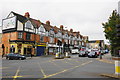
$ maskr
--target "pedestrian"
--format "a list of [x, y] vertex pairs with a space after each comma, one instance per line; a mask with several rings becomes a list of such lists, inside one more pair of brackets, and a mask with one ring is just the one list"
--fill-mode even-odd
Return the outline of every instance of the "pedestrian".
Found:
[[33, 57], [32, 53], [31, 55], [31, 59]]
[[102, 55], [100, 51], [100, 59], [102, 59]]
[[2, 55], [2, 59], [4, 56], [4, 52]]

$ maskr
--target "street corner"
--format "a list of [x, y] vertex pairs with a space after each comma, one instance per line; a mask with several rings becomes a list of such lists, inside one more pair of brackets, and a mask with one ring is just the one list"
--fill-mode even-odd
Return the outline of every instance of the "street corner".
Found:
[[106, 74], [100, 74], [100, 76], [102, 76], [110, 78], [120, 79], [120, 75], [114, 74], [110, 74], [104, 73]]

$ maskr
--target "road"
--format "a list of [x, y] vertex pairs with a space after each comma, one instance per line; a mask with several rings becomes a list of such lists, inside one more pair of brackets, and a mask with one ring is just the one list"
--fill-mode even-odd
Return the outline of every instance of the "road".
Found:
[[2, 62], [2, 68], [0, 68], [2, 71], [2, 80], [29, 80], [36, 80], [47, 79], [54, 78], [54, 80], [58, 79], [56, 78], [61, 78], [65, 80], [65, 79], [69, 78], [69, 80], [73, 80], [71, 79], [75, 78], [79, 80], [79, 78], [102, 78], [106, 80], [106, 77], [100, 76], [100, 74], [107, 73], [114, 73], [114, 63], [110, 63], [105, 61], [101, 61], [97, 58], [77, 57], [79, 56], [77, 55], [71, 55], [71, 58], [59, 59], [54, 59], [54, 57], [52, 56], [47, 56], [49, 57], [44, 56], [38, 57], [29, 58], [25, 60], [9, 60], [3, 59]]

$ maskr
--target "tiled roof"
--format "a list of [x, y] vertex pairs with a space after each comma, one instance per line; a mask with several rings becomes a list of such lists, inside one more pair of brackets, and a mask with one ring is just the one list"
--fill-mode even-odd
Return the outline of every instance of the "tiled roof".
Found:
[[14, 12], [10, 12], [13, 13], [16, 17], [17, 15], [17, 18], [20, 22], [25, 23], [28, 19], [26, 17]]
[[55, 33], [57, 34], [60, 29], [58, 27], [54, 26], [53, 28]]
[[51, 31], [49, 30], [53, 27], [52, 26], [42, 23], [46, 31]]
[[16, 15], [18, 20], [23, 23], [27, 22], [29, 19], [31, 21], [32, 25], [36, 28], [40, 27], [41, 23], [40, 21], [35, 19], [29, 18], [27, 18], [24, 16], [14, 12], [11, 12], [15, 15]]
[[30, 18], [30, 20], [32, 24], [35, 28], [39, 28], [42, 23], [38, 20], [37, 20]]
[[[46, 31], [50, 31], [51, 28], [53, 28], [55, 33], [57, 34], [59, 30], [62, 32], [62, 34], [65, 34], [67, 32], [68, 33], [68, 36], [73, 35], [73, 36], [77, 36], [77, 34], [78, 34], [78, 36], [80, 36], [82, 38], [84, 37], [81, 34], [78, 34], [78, 32], [73, 32], [73, 29], [71, 29], [70, 31], [66, 30], [63, 29], [63, 25], [60, 26], [60, 28], [56, 27], [56, 26], [53, 27], [53, 26], [50, 25], [50, 21], [46, 21], [46, 23], [43, 23], [40, 21], [32, 18], [29, 18], [30, 15], [28, 17], [26, 16], [27, 17], [24, 16], [14, 12], [11, 12], [18, 17], [17, 18], [20, 22], [24, 23], [27, 22], [28, 20], [30, 20], [32, 24], [35, 28], [39, 28], [41, 24], [43, 25]], [[27, 14], [30, 14], [27, 12]], [[61, 26], [62, 26], [62, 27]], [[71, 31], [72, 30], [72, 31]]]

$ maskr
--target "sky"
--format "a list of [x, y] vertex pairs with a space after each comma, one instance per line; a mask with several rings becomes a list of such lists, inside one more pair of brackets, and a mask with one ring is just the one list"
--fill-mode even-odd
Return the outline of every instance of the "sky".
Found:
[[105, 38], [103, 30], [104, 30], [102, 24], [103, 23], [104, 23], [107, 21], [113, 10], [118, 10], [118, 1], [120, 1], [120, 0], [0, 0], [0, 27], [2, 24], [2, 19], [6, 18], [8, 14], [12, 11], [13, 11], [22, 15], [23, 15], [27, 12], [31, 13], [30, 14], [30, 17], [35, 19], [39, 20], [44, 23], [48, 20], [49, 20], [51, 25], [59, 27], [61, 25], [65, 25], [63, 26], [67, 28], [63, 28], [66, 29], [70, 30], [72, 27], [73, 31], [78, 31], [84, 36], [88, 36], [89, 38], [89, 40], [105, 40], [105, 43], [109, 43], [108, 42]]

